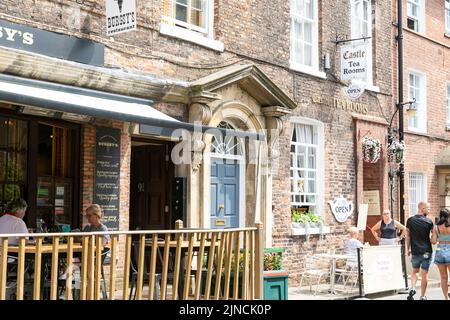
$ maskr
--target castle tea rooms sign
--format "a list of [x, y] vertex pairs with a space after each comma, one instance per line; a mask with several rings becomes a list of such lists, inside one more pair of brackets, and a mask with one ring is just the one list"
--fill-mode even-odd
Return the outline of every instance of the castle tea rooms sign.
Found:
[[366, 79], [367, 75], [367, 66], [368, 46], [364, 43], [362, 44], [357, 44], [345, 45], [341, 47], [341, 80], [343, 81], [355, 79]]
[[136, 4], [135, 0], [106, 0], [106, 14], [107, 18], [106, 33], [109, 37], [110, 36], [132, 30], [136, 30]]

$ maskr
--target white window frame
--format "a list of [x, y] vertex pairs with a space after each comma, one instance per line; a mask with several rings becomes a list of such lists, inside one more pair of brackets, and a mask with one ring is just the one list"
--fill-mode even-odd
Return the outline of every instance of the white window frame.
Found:
[[[427, 96], [426, 75], [423, 73], [415, 70], [409, 69], [408, 74], [408, 100], [412, 101], [416, 95], [412, 96], [410, 91], [411, 87], [415, 90], [419, 90], [420, 94], [420, 100], [415, 103], [416, 109], [416, 113], [415, 118], [417, 122], [416, 126], [412, 126], [411, 118], [408, 118], [408, 130], [413, 132], [426, 133], [427, 131]], [[420, 78], [420, 86], [411, 85], [410, 80], [410, 75]]]
[[[425, 0], [407, 0], [407, 14], [406, 25], [408, 22], [408, 18], [410, 18], [416, 21], [417, 21], [417, 30], [412, 30], [416, 32], [423, 33], [425, 32]], [[417, 16], [413, 15], [410, 9], [413, 5], [417, 7]], [[411, 30], [413, 29], [410, 29], [407, 27], [410, 31]]]
[[[304, 2], [307, 0], [290, 0], [291, 5], [290, 9], [291, 23], [291, 37], [290, 44], [291, 42], [290, 55], [290, 68], [293, 70], [313, 75], [325, 79], [326, 77], [325, 73], [319, 70], [319, 45], [318, 38], [319, 34], [318, 25], [318, 0], [308, 0], [313, 2], [313, 14], [314, 16], [312, 20], [296, 13], [295, 10], [297, 3], [302, 3], [304, 8]], [[295, 43], [298, 41], [304, 42], [303, 39], [299, 39], [295, 33], [294, 23], [302, 23], [306, 21], [312, 22], [312, 40], [311, 47], [312, 45], [311, 59], [312, 65], [305, 64], [300, 60], [304, 57], [299, 57], [299, 56], [295, 49]]]
[[[408, 216], [410, 217], [415, 215], [418, 211], [418, 203], [421, 201], [428, 202], [427, 181], [427, 174], [423, 172], [409, 172], [408, 177]], [[417, 181], [421, 183], [418, 189]], [[412, 192], [416, 193], [413, 196]]]
[[[316, 209], [314, 214], [324, 217], [325, 212], [324, 201], [325, 186], [324, 175], [324, 151], [325, 153], [324, 144], [324, 124], [317, 120], [308, 118], [298, 117], [294, 117], [290, 119], [292, 128], [290, 142], [290, 149], [292, 144], [299, 145], [304, 145], [297, 142], [293, 144], [292, 139], [293, 133], [295, 129], [295, 124], [301, 124], [306, 125], [313, 126], [315, 135], [317, 133], [316, 156], [316, 192], [314, 193], [316, 197], [315, 202]], [[292, 197], [293, 193], [290, 191], [291, 201], [290, 199], [291, 206], [310, 205], [306, 203], [298, 203], [292, 201]], [[290, 166], [290, 182], [293, 178], [291, 175], [291, 170], [297, 169]], [[308, 161], [307, 157], [305, 161]]]
[[446, 85], [446, 128], [449, 129], [450, 129], [450, 82], [447, 82]]
[[450, 0], [445, 0], [445, 7], [444, 11], [445, 19], [445, 30], [446, 34], [450, 35]]
[[[222, 52], [224, 51], [224, 45], [221, 41], [214, 40], [214, 0], [205, 0], [205, 12], [204, 16], [205, 20], [205, 28], [203, 28], [178, 20], [173, 16], [167, 16], [163, 15], [161, 16], [160, 33], [169, 36], [192, 42], [211, 49]], [[172, 6], [175, 6], [176, 0], [167, 0], [170, 1]], [[174, 9], [172, 9], [174, 15], [176, 14]], [[188, 0], [188, 5], [190, 4], [191, 0]]]
[[[357, 39], [363, 37], [369, 37], [371, 39], [354, 41], [355, 44], [367, 42], [367, 50], [368, 54], [367, 59], [367, 78], [365, 82], [367, 87], [373, 87], [373, 63], [372, 40], [372, 9], [371, 0], [350, 0], [351, 24], [351, 39]], [[364, 14], [363, 10], [356, 12], [355, 9], [357, 3], [361, 3], [361, 8], [363, 8], [363, 3], [367, 3], [367, 10], [366, 12], [368, 19], [366, 22], [364, 19]], [[363, 22], [367, 24], [367, 34], [358, 34], [358, 29], [363, 29], [357, 26], [362, 26]]]

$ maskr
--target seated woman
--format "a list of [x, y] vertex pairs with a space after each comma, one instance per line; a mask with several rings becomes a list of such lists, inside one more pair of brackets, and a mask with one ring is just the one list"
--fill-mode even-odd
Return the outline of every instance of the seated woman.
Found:
[[[101, 223], [101, 220], [103, 216], [103, 213], [101, 207], [97, 204], [93, 204], [87, 208], [86, 211], [85, 215], [89, 223], [89, 224], [84, 227], [82, 231], [85, 232], [95, 232], [108, 231], [108, 229], [105, 225]], [[108, 235], [104, 235], [103, 238], [103, 245], [104, 247], [108, 246], [108, 245], [110, 241], [110, 236]]]

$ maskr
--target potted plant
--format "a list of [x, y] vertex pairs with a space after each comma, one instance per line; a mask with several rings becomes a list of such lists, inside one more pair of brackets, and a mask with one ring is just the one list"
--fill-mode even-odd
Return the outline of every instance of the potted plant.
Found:
[[381, 144], [379, 140], [371, 137], [364, 137], [362, 140], [362, 144], [363, 160], [370, 163], [375, 163], [379, 160], [381, 152]]
[[292, 208], [291, 211], [292, 228], [302, 228], [309, 229], [310, 217], [308, 214], [297, 210], [298, 209]]
[[390, 143], [390, 144], [388, 148], [389, 155], [391, 159], [391, 160], [394, 159], [397, 164], [403, 163], [404, 157], [405, 148], [405, 144], [404, 141], [399, 142], [394, 140]]
[[264, 300], [287, 300], [288, 296], [288, 272], [282, 269], [282, 254], [285, 250], [282, 248], [266, 248], [264, 251], [264, 277], [263, 275], [264, 283]]

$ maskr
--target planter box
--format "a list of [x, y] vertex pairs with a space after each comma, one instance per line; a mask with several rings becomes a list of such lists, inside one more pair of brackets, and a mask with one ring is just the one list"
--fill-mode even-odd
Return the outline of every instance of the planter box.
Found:
[[[230, 272], [229, 289], [229, 297], [233, 297], [234, 293], [234, 272]], [[212, 274], [211, 280], [210, 293], [210, 297], [214, 296], [216, 281], [216, 274], [214, 271]], [[204, 295], [206, 291], [205, 292], [206, 286], [206, 276], [207, 272], [205, 269], [202, 273], [201, 290], [201, 294]], [[225, 275], [226, 274], [222, 273], [221, 277], [220, 296], [223, 297], [224, 291], [225, 279]], [[242, 297], [242, 274], [240, 274], [238, 288], [238, 298], [241, 299]]]
[[264, 271], [264, 300], [288, 300], [288, 272], [284, 270], [278, 270], [276, 271]]
[[[306, 235], [306, 228], [297, 228], [292, 225], [291, 230], [291, 235]], [[316, 227], [310, 227], [308, 231], [308, 233], [309, 235], [320, 234], [320, 228]], [[327, 234], [330, 233], [330, 227], [326, 226], [323, 226], [322, 231], [323, 234]]]

